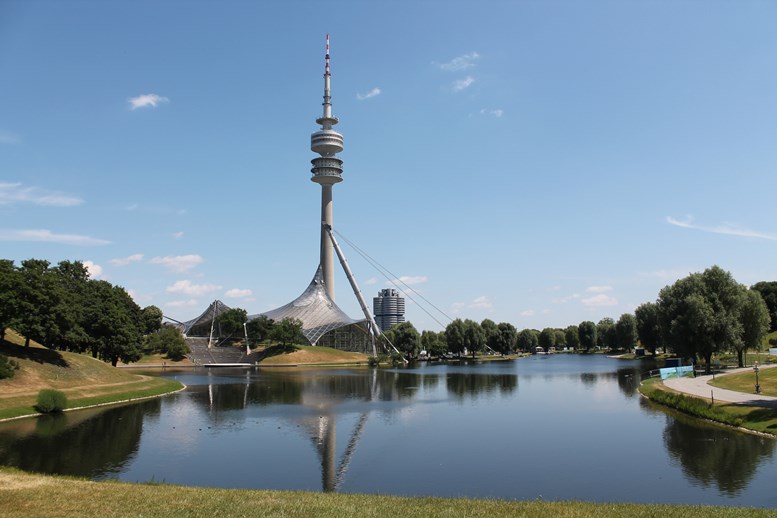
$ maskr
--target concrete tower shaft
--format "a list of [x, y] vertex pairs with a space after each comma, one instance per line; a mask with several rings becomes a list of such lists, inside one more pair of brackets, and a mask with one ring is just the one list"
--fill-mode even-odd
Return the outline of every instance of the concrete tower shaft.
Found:
[[332, 191], [332, 186], [342, 181], [343, 161], [335, 155], [343, 150], [343, 136], [331, 128], [338, 123], [338, 119], [332, 115], [330, 59], [329, 46], [329, 37], [327, 33], [326, 42], [323, 113], [321, 118], [316, 119], [316, 123], [321, 125], [321, 129], [311, 134], [311, 150], [321, 156], [311, 160], [312, 166], [311, 171], [313, 175], [311, 180], [321, 185], [322, 189], [321, 208], [320, 263], [327, 293], [331, 299], [335, 300], [333, 246], [325, 229], [325, 224], [333, 228]]

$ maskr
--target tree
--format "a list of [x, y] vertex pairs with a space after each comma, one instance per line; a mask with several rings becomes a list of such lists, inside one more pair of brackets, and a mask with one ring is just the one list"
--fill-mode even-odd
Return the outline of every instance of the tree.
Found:
[[580, 323], [578, 327], [580, 346], [586, 351], [588, 351], [597, 345], [597, 328], [593, 321], [585, 321]]
[[498, 337], [499, 333], [497, 325], [495, 322], [489, 319], [485, 319], [479, 324], [483, 332], [485, 340], [485, 346], [495, 351], [497, 350], [498, 346]]
[[565, 330], [565, 337], [566, 345], [572, 349], [578, 349], [580, 346], [579, 328], [575, 325], [569, 325]]
[[770, 318], [769, 332], [777, 331], [777, 281], [771, 282], [758, 282], [750, 288], [759, 292], [767, 306]]
[[555, 329], [551, 328], [544, 328], [541, 332], [539, 336], [539, 345], [547, 352], [551, 347], [555, 347], [556, 340], [556, 336]]
[[299, 343], [299, 344], [306, 343], [306, 339], [302, 331], [302, 320], [287, 317], [276, 323], [270, 335], [270, 338], [281, 343], [282, 346]]
[[744, 367], [743, 353], [747, 348], [760, 349], [761, 340], [768, 330], [770, 321], [769, 310], [759, 291], [750, 289], [743, 293], [743, 297], [741, 311], [742, 333], [741, 347], [737, 347], [738, 367]]
[[272, 331], [275, 323], [274, 320], [264, 315], [261, 315], [253, 319], [248, 322], [246, 328], [249, 340], [255, 343], [261, 342], [267, 339]]
[[142, 356], [141, 341], [142, 335], [141, 310], [126, 291], [120, 287], [112, 285], [106, 281], [91, 280], [88, 284], [85, 313], [86, 330], [91, 338], [90, 347], [94, 356], [111, 363], [115, 367], [119, 361], [130, 363], [139, 360]]
[[555, 329], [555, 347], [560, 350], [564, 349], [566, 346], [566, 334], [564, 330], [560, 329]]
[[218, 326], [219, 331], [228, 336], [242, 336], [244, 332], [243, 324], [247, 322], [247, 310], [240, 308], [231, 308], [218, 314], [215, 321], [215, 326]]
[[497, 325], [498, 332], [496, 342], [493, 348], [503, 355], [509, 354], [515, 350], [517, 343], [517, 336], [518, 334], [516, 329], [512, 324], [503, 322]]
[[637, 335], [636, 320], [635, 316], [629, 313], [623, 313], [615, 325], [616, 348], [621, 349], [630, 350], [636, 345]]
[[444, 333], [448, 349], [451, 353], [459, 355], [464, 351], [465, 346], [465, 327], [464, 322], [460, 319], [455, 319], [446, 326]]
[[736, 283], [730, 273], [715, 265], [701, 273], [694, 273], [660, 290], [658, 302], [660, 323], [664, 340], [678, 353], [687, 358], [702, 358], [706, 365], [706, 372], [710, 373], [710, 363], [712, 354], [727, 347], [740, 348], [743, 338], [743, 327], [741, 319], [741, 312], [746, 288], [740, 284]]
[[85, 298], [90, 274], [82, 262], [61, 261], [52, 271], [56, 278], [59, 296], [57, 304], [53, 310], [57, 328], [57, 335], [50, 347], [76, 352], [83, 352], [88, 349], [91, 339], [86, 331], [85, 310]]
[[466, 349], [471, 353], [473, 358], [475, 357], [476, 353], [481, 352], [484, 348], [486, 344], [486, 336], [480, 324], [472, 320], [468, 319], [464, 321], [464, 341]]
[[25, 337], [25, 347], [29, 347], [30, 341], [34, 340], [47, 347], [54, 343], [59, 331], [56, 325], [55, 309], [60, 303], [60, 291], [57, 286], [56, 279], [47, 260], [29, 259], [21, 262], [20, 279], [17, 313], [15, 321], [16, 331]]
[[425, 330], [421, 334], [420, 340], [422, 348], [427, 351], [427, 354], [431, 357], [441, 357], [445, 355], [447, 351], [447, 344], [445, 340], [444, 333], [439, 333], [432, 331]]
[[617, 344], [615, 332], [615, 323], [612, 318], [606, 317], [600, 320], [596, 325], [597, 335], [597, 344], [600, 348], [609, 349], [611, 350], [616, 348]]
[[648, 302], [642, 304], [636, 308], [635, 313], [637, 335], [643, 347], [655, 355], [657, 348], [662, 345], [662, 339], [658, 313], [658, 308], [657, 304]]
[[163, 313], [161, 309], [154, 305], [150, 305], [142, 309], [141, 314], [141, 319], [142, 331], [144, 335], [154, 333], [161, 330], [162, 325]]
[[396, 348], [407, 356], [411, 358], [415, 357], [421, 349], [420, 336], [413, 324], [409, 322], [403, 322], [390, 327], [393, 334], [393, 343]]
[[525, 352], [534, 352], [536, 348], [539, 344], [539, 334], [536, 330], [530, 329], [524, 329], [518, 333], [517, 341], [517, 345], [519, 349]]
[[6, 329], [15, 325], [14, 322], [19, 314], [19, 309], [20, 275], [12, 260], [0, 259], [0, 342], [4, 341]]

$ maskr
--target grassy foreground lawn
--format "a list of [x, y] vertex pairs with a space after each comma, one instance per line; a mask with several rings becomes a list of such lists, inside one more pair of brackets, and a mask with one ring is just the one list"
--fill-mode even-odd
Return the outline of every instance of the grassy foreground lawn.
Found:
[[777, 436], [777, 410], [769, 408], [756, 407], [729, 403], [721, 403], [717, 402], [713, 404], [708, 400], [682, 394], [670, 389], [663, 384], [660, 379], [654, 378], [642, 383], [639, 388], [640, 392], [651, 400], [692, 416], [771, 435]]
[[11, 332], [7, 340], [0, 344], [0, 353], [18, 362], [20, 367], [12, 378], [0, 380], [0, 419], [4, 419], [35, 414], [38, 391], [45, 388], [52, 388], [64, 392], [68, 399], [67, 409], [111, 403], [166, 394], [184, 388], [179, 382], [156, 377], [139, 375], [120, 369], [85, 355], [52, 350], [32, 343], [28, 349], [21, 345], [21, 339]]
[[623, 504], [599, 504], [580, 502], [562, 502], [453, 499], [430, 497], [415, 498], [373, 495], [251, 490], [237, 490], [112, 482], [95, 482], [79, 479], [29, 474], [6, 468], [0, 468], [0, 515], [10, 518], [37, 516], [66, 517], [114, 517], [137, 516], [191, 517], [208, 516], [226, 517], [239, 516], [330, 517], [373, 517], [398, 516], [407, 517], [546, 516], [558, 518], [595, 516], [599, 518], [619, 517], [704, 518], [711, 516], [733, 518], [754, 518], [774, 516], [774, 510], [725, 507]]

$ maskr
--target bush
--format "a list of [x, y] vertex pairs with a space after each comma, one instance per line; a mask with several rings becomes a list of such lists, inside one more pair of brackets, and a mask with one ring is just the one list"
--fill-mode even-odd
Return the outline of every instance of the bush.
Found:
[[38, 395], [36, 409], [42, 413], [48, 413], [59, 412], [63, 410], [67, 407], [67, 397], [63, 392], [52, 389], [42, 389]]
[[381, 352], [378, 356], [370, 356], [368, 359], [368, 363], [370, 367], [378, 367], [381, 363], [385, 363], [389, 361], [389, 356]]
[[15, 371], [19, 369], [19, 364], [14, 360], [9, 360], [5, 355], [0, 355], [0, 379], [13, 378]]

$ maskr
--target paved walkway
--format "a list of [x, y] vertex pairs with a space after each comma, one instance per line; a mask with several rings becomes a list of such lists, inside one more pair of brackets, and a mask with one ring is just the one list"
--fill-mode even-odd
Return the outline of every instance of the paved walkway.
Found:
[[[751, 406], [759, 406], [764, 407], [777, 408], [777, 397], [765, 396], [760, 394], [740, 392], [714, 387], [707, 383], [713, 379], [713, 375], [706, 375], [693, 378], [675, 378], [664, 380], [664, 384], [668, 387], [678, 391], [692, 395], [709, 399], [713, 396], [716, 401], [744, 404]], [[717, 374], [717, 377], [733, 374], [740, 372], [753, 372], [752, 367], [745, 367], [746, 368], [733, 369], [725, 373]], [[760, 366], [760, 369], [777, 367], [777, 365], [770, 365], [768, 366]]]

